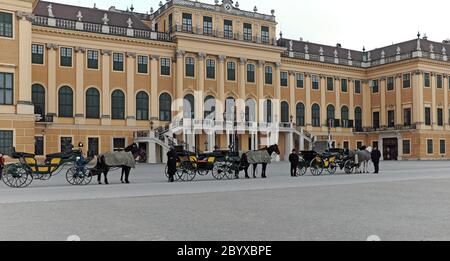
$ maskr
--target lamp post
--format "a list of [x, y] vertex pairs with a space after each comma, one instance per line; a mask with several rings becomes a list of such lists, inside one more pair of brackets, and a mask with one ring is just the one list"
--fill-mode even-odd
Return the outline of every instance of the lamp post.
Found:
[[154, 124], [153, 120], [151, 121], [150, 122], [150, 128], [153, 132], [154, 128]]
[[204, 143], [205, 147], [205, 151], [209, 151], [208, 146], [209, 144], [207, 139], [208, 139], [207, 137]]

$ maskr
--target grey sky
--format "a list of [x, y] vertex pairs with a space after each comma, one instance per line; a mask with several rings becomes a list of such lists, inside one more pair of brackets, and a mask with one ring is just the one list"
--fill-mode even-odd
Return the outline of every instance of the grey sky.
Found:
[[[259, 12], [270, 14], [270, 9], [275, 9], [278, 23], [278, 30], [282, 31], [284, 37], [295, 39], [302, 38], [307, 41], [330, 45], [341, 43], [343, 47], [359, 50], [364, 46], [368, 49], [372, 49], [416, 38], [418, 29], [422, 34], [426, 33], [430, 40], [439, 42], [450, 37], [450, 30], [446, 27], [448, 13], [450, 9], [450, 2], [446, 0], [429, 0], [425, 2], [417, 0], [379, 0], [375, 1], [363, 0], [280, 0], [239, 0], [240, 9], [251, 10], [257, 5]], [[133, 3], [135, 11], [146, 13], [152, 6], [156, 11], [160, 0], [94, 0], [90, 1], [84, 0], [49, 0], [57, 2], [91, 7], [96, 3], [99, 8], [106, 9], [113, 5], [122, 10]], [[213, 4], [215, 0], [200, 0], [204, 2]]]

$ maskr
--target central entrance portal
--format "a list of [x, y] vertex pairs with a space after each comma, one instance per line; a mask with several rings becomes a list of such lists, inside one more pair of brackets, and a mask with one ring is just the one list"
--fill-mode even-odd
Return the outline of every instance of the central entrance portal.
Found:
[[398, 159], [398, 139], [396, 138], [390, 138], [386, 139], [383, 139], [383, 156], [385, 161], [399, 160]]

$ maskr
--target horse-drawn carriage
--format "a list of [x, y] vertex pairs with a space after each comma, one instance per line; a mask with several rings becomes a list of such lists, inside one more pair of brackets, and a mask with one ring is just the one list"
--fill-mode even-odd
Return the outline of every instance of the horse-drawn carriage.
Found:
[[81, 150], [72, 150], [70, 151], [47, 155], [45, 161], [42, 163], [38, 163], [34, 154], [13, 151], [10, 156], [19, 162], [6, 165], [2, 174], [2, 181], [8, 186], [14, 188], [22, 188], [27, 187], [35, 180], [48, 180], [61, 172], [64, 166], [68, 165], [72, 165], [66, 173], [66, 180], [72, 185], [87, 185], [91, 182], [92, 178], [88, 173], [86, 169], [86, 165], [90, 160], [86, 160], [82, 155]]

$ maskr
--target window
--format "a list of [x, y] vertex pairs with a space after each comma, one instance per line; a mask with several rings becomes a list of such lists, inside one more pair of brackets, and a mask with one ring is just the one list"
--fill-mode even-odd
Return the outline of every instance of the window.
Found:
[[243, 28], [243, 32], [244, 40], [247, 41], [252, 41], [252, 25], [247, 23], [244, 23]]
[[192, 32], [192, 14], [187, 13], [183, 13], [182, 16], [182, 30], [186, 32]]
[[305, 107], [303, 103], [298, 103], [296, 107], [296, 124], [299, 126], [305, 126]]
[[348, 128], [353, 126], [350, 126], [349, 119], [349, 110], [347, 106], [343, 106], [341, 109], [341, 118], [342, 124], [341, 124], [343, 128]]
[[0, 37], [5, 37], [12, 38], [13, 36], [13, 15], [10, 13], [0, 12]]
[[171, 72], [171, 70], [170, 59], [168, 58], [161, 58], [161, 75], [168, 76], [170, 76]]
[[99, 155], [99, 138], [88, 138], [88, 156], [95, 156]]
[[9, 73], [0, 73], [0, 105], [12, 105], [13, 103], [13, 74]]
[[391, 91], [394, 90], [394, 77], [388, 77], [387, 80], [387, 91]]
[[121, 120], [125, 119], [125, 97], [124, 93], [120, 90], [116, 90], [112, 93], [111, 98], [111, 107], [112, 119], [115, 120]]
[[32, 102], [34, 106], [34, 113], [44, 118], [46, 114], [45, 111], [46, 106], [45, 105], [45, 90], [43, 86], [38, 84], [34, 84], [33, 86], [32, 84]]
[[252, 83], [256, 82], [255, 81], [255, 65], [253, 64], [248, 64], [247, 67], [247, 82]]
[[147, 93], [142, 91], [138, 93], [136, 97], [136, 119], [139, 120], [148, 120], [149, 118], [149, 97]]
[[148, 72], [148, 56], [138, 56], [138, 73], [147, 74]]
[[94, 88], [89, 88], [86, 92], [86, 118], [91, 119], [99, 119], [100, 117], [100, 94], [98, 90]]
[[272, 101], [270, 100], [266, 100], [264, 103], [264, 114], [266, 117], [266, 122], [268, 123], [272, 123]]
[[345, 92], [344, 93], [348, 92], [348, 87], [347, 83], [348, 83], [347, 79], [341, 79], [341, 92]]
[[343, 144], [343, 148], [347, 150], [348, 149], [350, 149], [349, 141], [344, 141]]
[[195, 63], [194, 58], [191, 57], [187, 57], [185, 61], [185, 65], [186, 77], [194, 77], [195, 75]]
[[441, 155], [445, 155], [446, 153], [446, 140], [440, 140], [440, 153]]
[[355, 130], [358, 131], [362, 131], [362, 109], [360, 107], [356, 107], [355, 110]]
[[431, 126], [431, 108], [427, 107], [425, 109], [425, 125], [427, 126]]
[[124, 150], [126, 146], [126, 142], [125, 138], [113, 138], [113, 151], [122, 151]]
[[424, 85], [425, 87], [429, 87], [431, 86], [430, 79], [430, 73], [424, 73]]
[[318, 90], [319, 88], [319, 77], [316, 75], [312, 75], [311, 79], [312, 81], [312, 89], [314, 90]]
[[411, 108], [408, 108], [404, 109], [404, 125], [407, 126], [411, 126]]
[[35, 149], [34, 154], [38, 156], [43, 156], [44, 154], [44, 137], [42, 136], [35, 136]]
[[224, 37], [227, 38], [231, 38], [229, 39], [233, 38], [233, 22], [230, 20], [224, 20]]
[[296, 87], [299, 88], [304, 88], [304, 75], [302, 74], [296, 74]]
[[280, 75], [280, 85], [283, 87], [287, 87], [288, 85], [288, 73], [286, 72], [281, 72]]
[[373, 112], [373, 128], [375, 129], [379, 129], [380, 127], [380, 113], [378, 112]]
[[159, 100], [160, 120], [163, 121], [171, 121], [171, 110], [172, 102], [170, 94], [164, 93], [162, 95], [161, 93]]
[[270, 42], [269, 37], [270, 39], [269, 34], [269, 27], [266, 26], [262, 26], [261, 29], [261, 39], [262, 43], [268, 43]]
[[[173, 13], [169, 14], [168, 19], [168, 24], [170, 34], [172, 31], [173, 33], [173, 14], [171, 14]], [[156, 24], [155, 27], [155, 31], [158, 31], [156, 27]]]
[[443, 88], [443, 77], [442, 75], [438, 75], [437, 78], [437, 88]]
[[212, 96], [208, 96], [205, 98], [204, 107], [204, 119], [211, 120], [215, 120], [215, 113], [216, 101], [214, 97]]
[[360, 94], [361, 92], [361, 81], [357, 80], [355, 80], [355, 92], [356, 94]]
[[44, 45], [32, 44], [32, 63], [35, 64], [44, 64]]
[[87, 56], [88, 62], [87, 60], [88, 69], [99, 69], [99, 53], [98, 51], [88, 50], [87, 52]]
[[206, 35], [211, 35], [213, 34], [212, 27], [213, 29], [212, 17], [204, 16], [203, 19], [203, 33]]
[[206, 62], [206, 69], [207, 79], [215, 79], [215, 61], [211, 59], [208, 59]]
[[246, 122], [254, 122], [256, 119], [256, 104], [255, 100], [251, 99], [247, 99], [246, 101], [245, 118]]
[[411, 86], [410, 78], [410, 74], [404, 74], [403, 77], [403, 88], [410, 88]]
[[372, 89], [373, 93], [378, 93], [379, 91], [379, 84], [378, 80], [372, 80]]
[[73, 117], [73, 92], [71, 88], [67, 86], [64, 86], [59, 89], [58, 101], [58, 105], [59, 117]]
[[[224, 119], [228, 121], [233, 121], [235, 120], [237, 116], [236, 107], [236, 102], [234, 98], [232, 97], [228, 97], [225, 101], [225, 117]], [[193, 101], [193, 98], [192, 99]]]
[[411, 153], [411, 141], [409, 140], [403, 140], [403, 154], [406, 155], [410, 155]]
[[227, 80], [230, 81], [235, 81], [236, 79], [236, 64], [233, 62], [228, 62], [227, 65]]
[[388, 113], [388, 127], [390, 128], [395, 127], [395, 111], [393, 110], [389, 110]]
[[361, 141], [357, 141], [357, 149], [359, 149], [363, 146], [363, 142]]
[[272, 67], [268, 66], [266, 66], [265, 69], [265, 84], [270, 85], [273, 83], [273, 71]]
[[60, 66], [67, 67], [72, 67], [72, 49], [70, 48], [61, 47], [60, 50]]
[[334, 79], [331, 77], [327, 77], [327, 90], [329, 91], [333, 91], [334, 89]]
[[289, 104], [287, 102], [283, 101], [282, 103], [281, 101], [281, 122], [285, 123], [289, 123], [290, 122], [289, 117]]
[[328, 105], [327, 108], [327, 123], [326, 123], [328, 127], [335, 127], [335, 107], [332, 105]]
[[433, 140], [431, 139], [427, 139], [427, 154], [431, 155], [432, 154], [434, 153], [433, 142]]
[[120, 53], [114, 53], [113, 56], [113, 71], [123, 71], [124, 69], [124, 54]]
[[72, 137], [60, 137], [60, 151], [63, 152], [72, 151], [73, 148], [73, 144]]
[[437, 111], [437, 119], [438, 123], [437, 121], [438, 126], [442, 126], [444, 125], [443, 118], [443, 110], [442, 108], [438, 108]]
[[0, 130], [0, 153], [5, 154], [9, 154], [10, 151], [13, 146], [13, 131], [5, 130]]
[[314, 104], [312, 107], [312, 126], [315, 127], [319, 127], [321, 126], [320, 115], [320, 106], [318, 104]]

